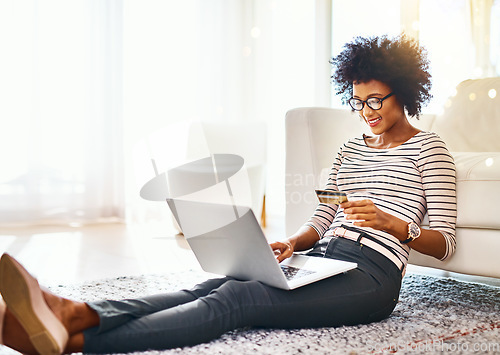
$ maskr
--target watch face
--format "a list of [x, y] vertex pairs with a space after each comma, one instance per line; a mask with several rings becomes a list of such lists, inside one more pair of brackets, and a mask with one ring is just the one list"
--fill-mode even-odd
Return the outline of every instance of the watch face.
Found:
[[415, 223], [410, 223], [409, 226], [409, 236], [413, 238], [417, 238], [419, 236], [420, 232], [420, 230], [417, 224]]

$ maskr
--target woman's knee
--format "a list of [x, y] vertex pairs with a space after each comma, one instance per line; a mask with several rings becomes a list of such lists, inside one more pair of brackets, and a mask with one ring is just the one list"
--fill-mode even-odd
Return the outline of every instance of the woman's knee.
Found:
[[232, 279], [226, 282], [212, 292], [215, 297], [223, 298], [227, 303], [239, 308], [244, 307], [250, 307], [256, 305], [269, 304], [271, 303], [270, 292], [270, 287], [263, 284], [257, 281], [243, 281]]
[[207, 295], [214, 290], [218, 288], [225, 283], [231, 280], [232, 279], [228, 277], [225, 277], [221, 278], [217, 278], [209, 279], [198, 284], [194, 286], [194, 287], [186, 291], [196, 296], [196, 298], [202, 297]]

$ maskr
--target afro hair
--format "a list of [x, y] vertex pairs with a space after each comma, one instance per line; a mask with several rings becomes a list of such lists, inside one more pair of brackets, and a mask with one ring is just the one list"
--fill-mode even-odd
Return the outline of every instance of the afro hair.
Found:
[[386, 36], [365, 38], [357, 36], [352, 42], [345, 44], [341, 53], [330, 61], [335, 71], [331, 78], [336, 87], [336, 94], [341, 95], [342, 101], [345, 105], [353, 94], [353, 84], [367, 82], [371, 80], [377, 80], [386, 84], [392, 89], [409, 116], [419, 116], [423, 105], [427, 104], [432, 97], [430, 93], [431, 83], [431, 76], [429, 72], [429, 63], [426, 50], [415, 41], [403, 35], [391, 39]]

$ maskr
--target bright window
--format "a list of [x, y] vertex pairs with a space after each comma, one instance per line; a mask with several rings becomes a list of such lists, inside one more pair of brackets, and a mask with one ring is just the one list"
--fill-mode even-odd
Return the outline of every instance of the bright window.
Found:
[[[387, 0], [383, 1], [353, 0], [349, 1], [333, 0], [332, 5], [332, 56], [337, 55], [344, 44], [356, 36], [372, 36], [386, 34], [390, 36], [398, 35], [405, 28], [408, 35], [416, 36], [422, 45], [427, 49], [430, 62], [430, 69], [433, 79], [432, 100], [423, 112], [440, 113], [448, 97], [453, 94], [456, 87], [462, 80], [500, 75], [500, 0]], [[332, 95], [332, 106], [337, 107], [341, 106], [340, 99]]]
[[454, 93], [455, 87], [462, 81], [474, 77], [474, 48], [471, 35], [470, 19], [468, 2], [464, 0], [458, 1], [438, 0], [420, 0], [419, 38], [422, 45], [427, 49], [431, 65], [431, 72], [433, 80], [433, 85], [432, 89], [433, 99], [427, 108], [428, 111], [439, 112], [447, 98]]
[[[338, 55], [341, 51], [344, 44], [350, 42], [354, 38], [358, 36], [368, 37], [382, 35], [397, 36], [400, 32], [400, 0], [384, 0], [380, 1], [362, 0], [352, 0], [348, 1], [336, 0], [332, 0], [332, 56]], [[332, 90], [332, 107], [344, 107], [341, 102], [340, 98], [335, 95], [335, 90]]]

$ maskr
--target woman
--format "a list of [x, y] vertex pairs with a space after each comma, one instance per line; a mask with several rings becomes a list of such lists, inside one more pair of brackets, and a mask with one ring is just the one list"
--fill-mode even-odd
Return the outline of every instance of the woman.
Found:
[[[280, 262], [296, 251], [310, 250], [309, 255], [335, 258], [358, 263], [357, 269], [290, 291], [279, 290], [257, 282], [243, 282], [228, 278], [209, 280], [189, 290], [129, 300], [82, 303], [61, 298], [39, 288], [36, 280], [9, 255], [4, 254], [0, 261], [0, 291], [7, 304], [3, 326], [3, 340], [6, 345], [23, 352], [57, 353], [82, 351], [95, 353], [126, 352], [184, 346], [209, 341], [230, 330], [246, 326], [290, 328], [350, 325], [379, 321], [389, 316], [397, 303], [410, 248], [443, 260], [452, 255], [455, 249], [456, 196], [454, 163], [442, 140], [433, 133], [419, 131], [409, 123], [407, 116], [418, 116], [422, 106], [430, 97], [430, 77], [424, 50], [411, 40], [402, 36], [395, 38], [358, 38], [348, 44], [332, 62], [336, 69], [333, 78], [341, 95], [369, 126], [373, 135], [354, 138], [342, 146], [333, 164], [326, 190], [347, 192], [349, 200], [339, 206], [320, 204], [309, 221], [288, 239], [271, 244]], [[425, 213], [429, 216], [429, 229], [419, 228]]]

